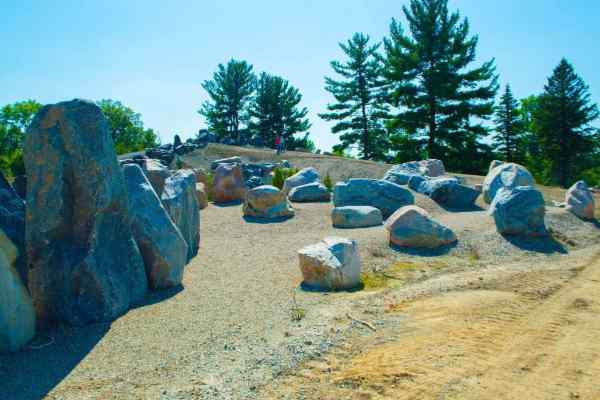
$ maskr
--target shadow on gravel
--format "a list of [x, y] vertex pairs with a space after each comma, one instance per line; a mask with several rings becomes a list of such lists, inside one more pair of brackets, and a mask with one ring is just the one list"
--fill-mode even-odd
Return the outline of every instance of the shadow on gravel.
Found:
[[404, 254], [416, 256], [421, 256], [430, 257], [446, 255], [451, 251], [457, 247], [458, 241], [447, 245], [432, 249], [418, 248], [413, 248], [403, 247], [392, 244], [389, 245], [391, 249], [397, 252]]
[[241, 217], [248, 223], [262, 224], [281, 223], [293, 218], [294, 217], [289, 217], [267, 218], [261, 218], [246, 216]]
[[[110, 329], [112, 323], [99, 323], [81, 327], [70, 326], [65, 324], [57, 324], [39, 329], [38, 335], [21, 352], [10, 354], [0, 354], [0, 400], [35, 400], [44, 398], [47, 394], [63, 381], [71, 372], [94, 348]], [[183, 285], [172, 288], [149, 292], [142, 303], [135, 305], [132, 309], [148, 306], [171, 298], [183, 290]], [[90, 381], [89, 385], [94, 385], [94, 381]], [[77, 392], [75, 387], [72, 392]]]
[[364, 285], [362, 282], [357, 286], [353, 288], [340, 290], [331, 290], [319, 287], [312, 286], [302, 282], [299, 286], [300, 289], [307, 292], [322, 293], [352, 293], [361, 291], [364, 289]]
[[484, 208], [474, 204], [474, 205], [463, 207], [452, 207], [439, 203], [437, 203], [440, 207], [446, 211], [451, 213], [470, 212], [477, 212], [484, 211]]
[[504, 238], [513, 245], [523, 250], [528, 251], [546, 254], [552, 254], [557, 253], [564, 254], [568, 253], [567, 249], [559, 242], [551, 236], [539, 237], [525, 237], [510, 235], [503, 235]]
[[243, 201], [239, 200], [241, 201], [235, 201], [223, 203], [219, 203], [213, 202], [212, 203], [214, 206], [222, 208], [233, 207], [239, 206], [243, 204]]

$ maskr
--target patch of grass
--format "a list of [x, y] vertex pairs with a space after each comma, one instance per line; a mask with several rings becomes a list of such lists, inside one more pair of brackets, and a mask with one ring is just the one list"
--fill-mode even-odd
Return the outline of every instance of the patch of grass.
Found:
[[208, 201], [211, 202], [213, 201], [213, 189], [212, 191], [213, 184], [213, 177], [212, 173], [208, 172], [207, 175], [206, 192]]
[[329, 192], [333, 192], [333, 188], [334, 184], [328, 172], [323, 181], [324, 186], [326, 187]]
[[474, 246], [470, 246], [466, 249], [465, 254], [466, 252], [466, 257], [470, 264], [476, 264], [481, 258], [481, 256], [477, 247]]
[[363, 290], [369, 291], [373, 291], [383, 289], [388, 286], [388, 278], [384, 276], [383, 272], [365, 272], [361, 274], [361, 282], [363, 285]]
[[306, 314], [306, 310], [305, 309], [298, 306], [296, 299], [296, 292], [293, 292], [292, 299], [292, 307], [290, 311], [290, 317], [292, 321], [297, 322], [298, 322], [305, 318]]

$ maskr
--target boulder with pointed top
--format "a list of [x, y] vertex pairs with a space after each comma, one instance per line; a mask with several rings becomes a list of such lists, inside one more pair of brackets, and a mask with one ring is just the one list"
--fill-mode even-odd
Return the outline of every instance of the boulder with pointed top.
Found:
[[395, 212], [385, 223], [385, 228], [389, 231], [391, 244], [402, 247], [415, 248], [424, 248], [431, 249], [457, 242], [456, 236], [452, 230], [433, 220], [426, 211], [419, 207], [415, 206], [405, 206]]
[[595, 203], [593, 195], [587, 185], [584, 181], [577, 181], [567, 192], [565, 198], [566, 210], [583, 219], [589, 220], [593, 220], [595, 216]]

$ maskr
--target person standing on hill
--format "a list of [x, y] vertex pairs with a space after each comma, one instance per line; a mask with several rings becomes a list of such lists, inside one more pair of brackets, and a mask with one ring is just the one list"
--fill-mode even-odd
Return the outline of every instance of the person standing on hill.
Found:
[[274, 144], [276, 149], [276, 153], [278, 156], [281, 152], [281, 138], [278, 134], [275, 138]]

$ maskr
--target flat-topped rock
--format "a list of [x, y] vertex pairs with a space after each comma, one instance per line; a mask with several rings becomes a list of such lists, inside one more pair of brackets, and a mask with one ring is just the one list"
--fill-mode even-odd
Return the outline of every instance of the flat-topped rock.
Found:
[[371, 206], [377, 208], [381, 211], [384, 218], [386, 218], [402, 207], [414, 203], [414, 197], [409, 190], [391, 182], [383, 180], [363, 179], [351, 179], [346, 182], [340, 182], [335, 185], [334, 190], [334, 204], [336, 207], [353, 206]]
[[316, 169], [311, 167], [308, 167], [301, 170], [295, 174], [285, 180], [283, 188], [283, 192], [287, 194], [295, 187], [302, 186], [311, 183], [320, 181], [320, 176]]
[[320, 290], [346, 290], [360, 287], [361, 260], [359, 255], [357, 243], [349, 239], [334, 237], [328, 237], [316, 244], [305, 247], [299, 250], [299, 265], [304, 279], [303, 284], [308, 288]]
[[419, 207], [415, 206], [405, 206], [395, 212], [385, 223], [385, 228], [390, 232], [390, 243], [397, 246], [412, 248], [426, 248], [431, 249], [456, 242], [457, 238], [453, 231], [433, 220], [426, 211]]
[[383, 218], [380, 210], [374, 207], [368, 206], [346, 206], [344, 207], [337, 207], [332, 210], [332, 222], [334, 227], [339, 228], [362, 228], [382, 225], [383, 221]]
[[313, 182], [311, 183], [294, 187], [289, 193], [289, 199], [294, 202], [329, 202], [331, 198], [331, 194], [324, 185], [318, 182]]
[[243, 207], [243, 214], [248, 217], [267, 219], [289, 218], [294, 216], [294, 210], [286, 195], [276, 187], [268, 185], [262, 185], [248, 191], [246, 197]]

